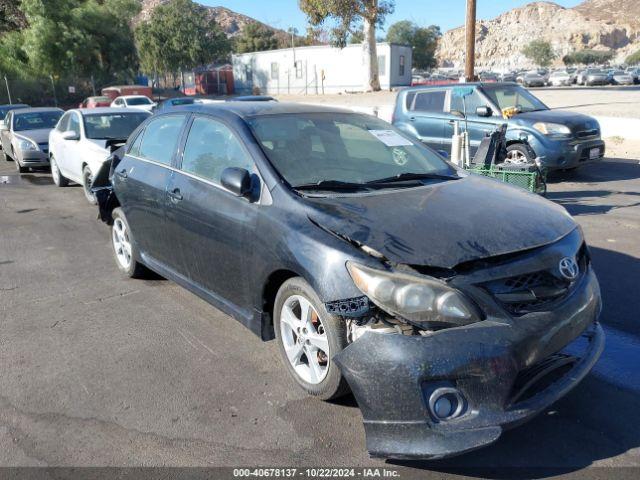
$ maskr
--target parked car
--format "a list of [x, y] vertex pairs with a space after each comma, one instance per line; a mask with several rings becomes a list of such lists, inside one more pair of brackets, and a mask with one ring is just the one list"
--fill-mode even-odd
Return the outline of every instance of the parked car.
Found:
[[67, 111], [49, 135], [51, 173], [55, 184], [59, 187], [66, 187], [70, 180], [82, 185], [86, 197], [89, 202], [95, 204], [96, 200], [91, 190], [94, 175], [113, 151], [123, 145], [131, 133], [145, 120], [149, 117], [151, 113], [137, 109], [95, 108], [93, 109], [79, 109]]
[[9, 111], [19, 109], [26, 108], [30, 108], [30, 106], [26, 104], [3, 104], [5, 105], [0, 105], [0, 120], [3, 120], [6, 116]]
[[498, 75], [492, 72], [483, 72], [479, 74], [479, 77], [480, 81], [485, 82], [495, 82], [499, 81]]
[[[456, 121], [464, 129], [466, 124], [469, 132], [471, 152], [475, 153], [483, 138], [505, 122], [508, 127], [507, 132], [509, 161], [527, 163], [537, 161], [548, 170], [570, 169], [604, 157], [605, 145], [601, 139], [599, 123], [593, 118], [576, 112], [551, 110], [530, 92], [516, 84], [497, 83], [493, 84], [471, 84], [434, 87], [411, 87], [398, 92], [392, 123], [399, 129], [417, 138], [434, 149], [451, 153], [451, 141]], [[525, 148], [520, 139], [523, 134], [532, 149]], [[470, 87], [473, 94], [462, 96]], [[462, 118], [465, 110], [467, 114], [466, 121]]]
[[24, 173], [33, 167], [49, 167], [48, 152], [48, 139], [49, 133], [55, 126], [62, 115], [64, 110], [56, 108], [25, 108], [8, 111], [4, 121], [0, 122], [0, 137], [2, 144], [2, 154], [6, 160], [13, 160], [19, 173]]
[[109, 107], [112, 101], [110, 97], [104, 96], [93, 96], [87, 98], [80, 103], [78, 108], [90, 108]]
[[522, 84], [526, 87], [541, 87], [546, 85], [546, 81], [544, 77], [537, 72], [532, 71], [527, 73], [523, 75], [522, 80]]
[[507, 73], [502, 73], [500, 76], [499, 81], [506, 82], [516, 82], [517, 80], [517, 73], [513, 72], [505, 72]]
[[161, 113], [179, 106], [192, 105], [195, 103], [199, 102], [199, 99], [192, 97], [178, 97], [167, 99], [159, 103], [153, 110], [154, 113]]
[[[111, 183], [96, 184], [102, 218], [110, 223], [115, 263], [126, 277], [141, 276], [147, 267], [185, 287], [238, 320], [264, 339], [276, 338], [283, 364], [295, 383], [311, 395], [328, 400], [352, 391], [363, 414], [369, 453], [385, 457], [443, 457], [494, 443], [506, 426], [521, 424], [562, 397], [590, 371], [602, 350], [605, 336], [597, 321], [601, 305], [599, 289], [581, 229], [561, 206], [501, 183], [455, 169], [432, 150], [376, 117], [331, 108], [270, 102], [231, 102], [215, 106], [195, 105], [149, 118], [112, 157]], [[569, 346], [574, 356], [555, 355]]]
[[622, 70], [612, 70], [609, 75], [609, 83], [616, 85], [634, 85], [634, 79], [632, 75]]
[[115, 86], [106, 87], [101, 90], [101, 94], [109, 97], [113, 100], [120, 96], [142, 95], [151, 98], [152, 96], [152, 88], [148, 86], [144, 85], [117, 85]]
[[245, 96], [237, 96], [226, 99], [227, 102], [254, 102], [258, 101], [267, 102], [278, 102], [274, 97], [266, 95], [247, 95]]
[[604, 85], [608, 85], [610, 82], [607, 72], [599, 69], [588, 69], [585, 74], [585, 85], [587, 86]]
[[631, 67], [627, 68], [626, 73], [630, 74], [633, 78], [634, 84], [636, 84], [640, 83], [640, 68], [636, 67]]
[[555, 71], [550, 74], [549, 79], [549, 84], [553, 86], [569, 86], [573, 83], [571, 75], [566, 71]]
[[577, 71], [576, 78], [576, 84], [581, 85], [585, 85], [586, 83], [586, 73], [587, 71], [588, 70], [585, 69]]
[[111, 102], [111, 107], [118, 108], [135, 108], [145, 110], [151, 112], [155, 108], [157, 104], [148, 97], [143, 95], [126, 95], [118, 97]]

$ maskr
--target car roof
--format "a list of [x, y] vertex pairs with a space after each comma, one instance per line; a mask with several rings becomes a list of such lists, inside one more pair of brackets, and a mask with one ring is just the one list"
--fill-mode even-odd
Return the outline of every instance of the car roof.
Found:
[[449, 87], [493, 87], [507, 85], [511, 86], [519, 84], [514, 82], [469, 82], [465, 83], [450, 83], [439, 85], [418, 85], [402, 89], [401, 92], [413, 92], [426, 90], [431, 89], [439, 89]]
[[137, 94], [133, 95], [122, 95], [116, 98], [122, 98], [126, 99], [133, 98], [149, 98], [148, 96], [140, 94]]
[[216, 114], [221, 112], [234, 114], [242, 119], [265, 115], [290, 114], [315, 113], [358, 113], [351, 110], [324, 106], [286, 102], [281, 102], [247, 101], [245, 102], [226, 102], [211, 104], [195, 104], [175, 107], [171, 112], [182, 111], [186, 111], [209, 114]]
[[31, 107], [27, 108], [23, 108], [19, 109], [19, 114], [29, 113], [42, 112], [49, 112], [53, 111], [60, 112], [65, 112], [61, 109], [56, 107]]
[[121, 107], [117, 108], [113, 107], [100, 107], [96, 108], [83, 108], [73, 109], [73, 111], [77, 111], [83, 115], [102, 114], [132, 113], [150, 113], [145, 110], [142, 110], [138, 108], [129, 108]]

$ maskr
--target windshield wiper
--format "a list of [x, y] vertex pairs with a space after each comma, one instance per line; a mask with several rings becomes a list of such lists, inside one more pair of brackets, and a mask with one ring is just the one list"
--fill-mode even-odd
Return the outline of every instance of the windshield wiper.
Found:
[[462, 178], [454, 175], [439, 174], [435, 173], [418, 173], [406, 172], [394, 176], [378, 179], [367, 182], [367, 184], [381, 184], [414, 180], [430, 179], [443, 180], [456, 180]]
[[362, 183], [351, 182], [347, 182], [336, 180], [323, 180], [318, 182], [298, 185], [292, 187], [296, 190], [357, 190], [370, 188], [372, 186]]

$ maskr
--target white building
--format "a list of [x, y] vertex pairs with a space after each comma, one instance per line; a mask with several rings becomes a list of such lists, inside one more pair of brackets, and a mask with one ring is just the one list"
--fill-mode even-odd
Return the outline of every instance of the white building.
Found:
[[[235, 93], [250, 94], [254, 87], [259, 87], [261, 94], [315, 94], [363, 91], [366, 80], [366, 71], [363, 59], [363, 47], [359, 44], [351, 44], [342, 49], [329, 46], [309, 46], [232, 55]], [[412, 51], [410, 46], [385, 43], [377, 43], [380, 84], [382, 89], [390, 89], [397, 86], [408, 86], [411, 82]]]

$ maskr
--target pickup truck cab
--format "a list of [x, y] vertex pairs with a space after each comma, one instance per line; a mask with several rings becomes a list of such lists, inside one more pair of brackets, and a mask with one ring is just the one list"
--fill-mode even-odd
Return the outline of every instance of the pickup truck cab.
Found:
[[[462, 131], [467, 130], [470, 138], [470, 151], [474, 154], [483, 138], [500, 125], [507, 122], [507, 146], [510, 160], [533, 162], [537, 157], [539, 164], [549, 170], [572, 169], [589, 162], [601, 159], [605, 152], [605, 145], [601, 138], [600, 127], [596, 119], [586, 115], [568, 111], [552, 110], [526, 89], [514, 83], [469, 83], [439, 86], [423, 86], [404, 89], [397, 96], [392, 123], [401, 130], [416, 137], [434, 150], [451, 152], [451, 139], [456, 121]], [[522, 142], [523, 137], [527, 139], [536, 157], [531, 159], [531, 150], [527, 149]]]

